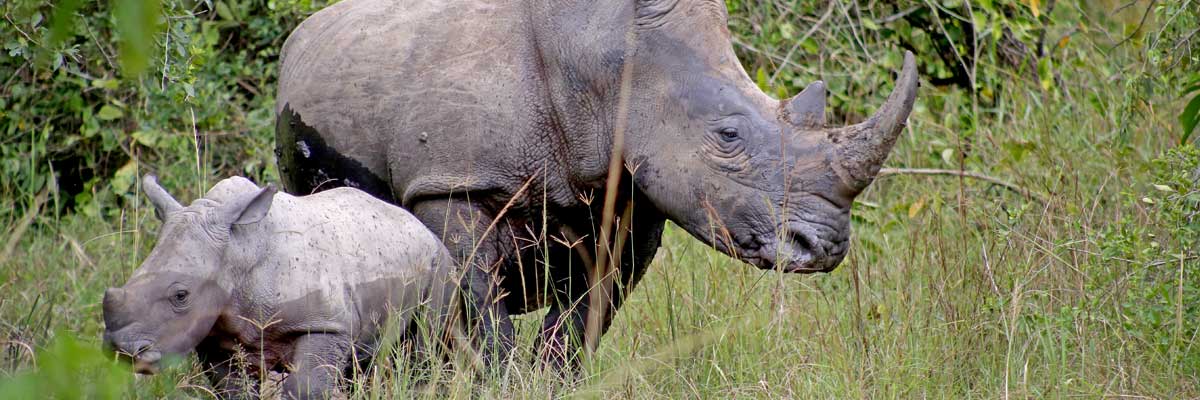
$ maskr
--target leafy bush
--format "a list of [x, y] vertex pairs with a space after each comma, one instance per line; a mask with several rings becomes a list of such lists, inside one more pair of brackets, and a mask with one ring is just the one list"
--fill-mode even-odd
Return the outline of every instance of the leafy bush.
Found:
[[[0, 37], [7, 38], [0, 59], [0, 76], [9, 77], [0, 91], [0, 133], [0, 193], [8, 194], [0, 205], [0, 218], [10, 219], [35, 202], [38, 192], [53, 192], [60, 208], [92, 214], [114, 212], [133, 192], [137, 176], [149, 169], [162, 169], [166, 180], [184, 179], [202, 182], [211, 175], [244, 174], [266, 179], [273, 173], [272, 138], [273, 86], [279, 49], [291, 27], [324, 4], [303, 0], [188, 1], [124, 0], [111, 3], [70, 1], [60, 8], [34, 0], [20, 0], [2, 5], [8, 24], [0, 24]], [[57, 21], [47, 21], [52, 13]]]

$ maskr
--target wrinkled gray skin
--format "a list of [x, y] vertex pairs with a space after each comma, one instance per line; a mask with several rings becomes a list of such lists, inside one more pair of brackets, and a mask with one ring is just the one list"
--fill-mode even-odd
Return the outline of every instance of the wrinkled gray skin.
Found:
[[600, 227], [606, 177], [618, 122], [622, 72], [629, 68], [628, 106], [616, 216], [634, 206], [611, 303], [605, 304], [602, 333], [617, 308], [644, 273], [659, 246], [665, 220], [671, 220], [697, 238], [727, 254], [764, 269], [805, 273], [831, 271], [847, 254], [851, 200], [871, 182], [903, 128], [919, 85], [912, 55], [908, 53], [895, 90], [878, 112], [860, 125], [825, 128], [825, 87], [816, 81], [794, 98], [778, 102], [759, 90], [743, 70], [732, 49], [724, 3], [718, 0], [480, 1], [345, 0], [314, 14], [295, 30], [284, 45], [277, 101], [277, 156], [286, 191], [308, 193], [339, 186], [354, 186], [407, 208], [440, 236], [455, 256], [472, 262], [466, 281], [488, 356], [505, 357], [513, 339], [509, 315], [549, 307], [539, 338], [543, 359], [560, 365], [576, 356], [587, 311], [588, 268], [597, 258], [593, 247]]
[[[409, 213], [352, 188], [342, 188], [304, 197], [277, 194], [273, 187], [260, 188], [244, 178], [234, 177], [219, 182], [202, 198], [183, 208], [150, 175], [144, 179], [144, 188], [163, 223], [156, 246], [123, 287], [107, 289], [103, 302], [106, 344], [132, 358], [138, 372], [153, 373], [164, 354], [184, 354], [195, 349], [216, 389], [226, 398], [258, 397], [253, 384], [259, 368], [290, 372], [282, 385], [288, 398], [324, 398], [333, 393], [336, 383], [354, 350], [361, 359], [370, 357], [384, 323], [410, 329], [419, 319], [434, 327], [443, 326], [456, 283], [451, 275], [454, 261], [438, 239]], [[245, 362], [251, 371], [240, 370], [231, 358], [239, 347], [251, 355]], [[415, 346], [424, 342], [412, 337]]]

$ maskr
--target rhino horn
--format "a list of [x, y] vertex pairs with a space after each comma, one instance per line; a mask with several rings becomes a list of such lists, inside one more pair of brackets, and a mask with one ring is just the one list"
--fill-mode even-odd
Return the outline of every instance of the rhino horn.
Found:
[[897, 84], [884, 105], [873, 115], [864, 122], [839, 129], [830, 133], [830, 138], [835, 145], [841, 174], [847, 185], [856, 193], [866, 188], [872, 181], [886, 159], [901, 132], [912, 109], [919, 84], [914, 54], [906, 52], [902, 69]]
[[785, 108], [788, 121], [795, 127], [801, 129], [816, 129], [823, 128], [825, 124], [826, 88], [822, 81], [816, 81], [811, 83], [800, 93], [792, 98], [787, 100]]
[[143, 179], [143, 190], [155, 208], [156, 214], [160, 220], [164, 220], [168, 214], [183, 208], [168, 192], [159, 185], [155, 176], [148, 174]]
[[105, 291], [102, 306], [105, 314], [111, 314], [117, 310], [125, 302], [126, 296], [126, 292], [120, 288], [109, 288]]

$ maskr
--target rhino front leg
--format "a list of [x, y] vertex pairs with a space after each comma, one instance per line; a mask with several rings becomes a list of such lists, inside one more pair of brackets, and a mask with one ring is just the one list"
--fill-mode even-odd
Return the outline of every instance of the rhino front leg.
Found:
[[[554, 277], [554, 300], [544, 320], [536, 348], [544, 365], [560, 369], [578, 366], [580, 351], [585, 342], [586, 323], [590, 305], [589, 290], [590, 271], [586, 268], [568, 268], [556, 266]], [[598, 334], [603, 335], [611, 324], [614, 314], [645, 273], [660, 244], [665, 219], [656, 214], [646, 215], [635, 211], [632, 227], [622, 253], [622, 258], [617, 277], [614, 281], [613, 297], [604, 307]], [[576, 254], [570, 265], [587, 265]], [[583, 245], [588, 249], [596, 249], [594, 241], [589, 240]]]
[[236, 365], [237, 359], [230, 352], [202, 343], [196, 350], [198, 359], [218, 398], [223, 399], [256, 399], [260, 398], [258, 391], [258, 379], [252, 377], [243, 369], [244, 365]]
[[332, 397], [338, 387], [338, 380], [341, 375], [352, 347], [348, 336], [339, 334], [317, 333], [309, 333], [298, 338], [294, 346], [290, 372], [282, 384], [285, 399], [327, 399]]
[[488, 227], [494, 219], [491, 214], [465, 200], [456, 199], [433, 199], [417, 203], [412, 206], [412, 213], [439, 237], [462, 268], [463, 274], [460, 282], [469, 333], [477, 342], [485, 363], [493, 371], [499, 371], [496, 367], [507, 361], [513, 347], [514, 330], [507, 306], [501, 301], [500, 278], [497, 273], [504, 256], [495, 238], [504, 236], [499, 233], [505, 224], [499, 223], [485, 236]]

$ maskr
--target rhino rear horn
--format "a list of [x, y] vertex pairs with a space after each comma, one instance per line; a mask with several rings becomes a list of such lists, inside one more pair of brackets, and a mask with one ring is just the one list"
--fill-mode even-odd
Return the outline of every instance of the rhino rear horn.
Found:
[[873, 115], [864, 122], [842, 128], [832, 133], [830, 137], [837, 150], [838, 166], [847, 185], [856, 193], [866, 188], [872, 181], [886, 159], [905, 125], [914, 103], [919, 83], [914, 54], [906, 51], [902, 70], [895, 87], [885, 104]]
[[165, 220], [167, 215], [183, 208], [169, 193], [158, 184], [157, 179], [153, 174], [144, 175], [143, 182], [143, 189], [153, 206], [155, 207], [156, 215], [160, 220]]
[[794, 127], [802, 129], [816, 129], [823, 128], [826, 122], [825, 114], [826, 98], [826, 87], [822, 81], [816, 81], [811, 83], [800, 93], [786, 101], [786, 115], [788, 120]]

